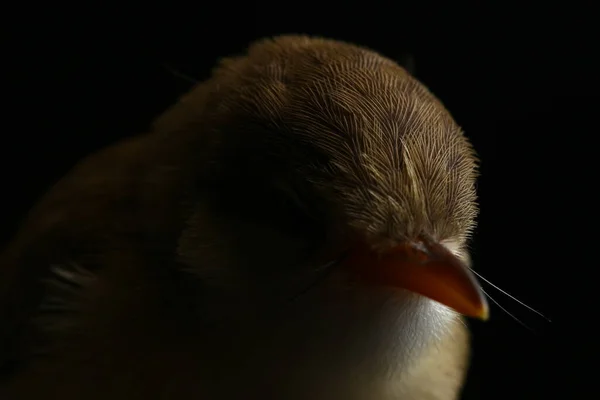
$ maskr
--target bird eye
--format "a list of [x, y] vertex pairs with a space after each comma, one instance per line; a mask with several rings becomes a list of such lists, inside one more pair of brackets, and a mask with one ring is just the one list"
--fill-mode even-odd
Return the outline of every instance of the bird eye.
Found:
[[297, 209], [297, 211], [303, 213], [307, 218], [311, 218], [312, 213], [310, 207], [306, 201], [302, 197], [297, 190], [288, 185], [282, 187], [282, 192], [287, 198], [291, 205]]
[[286, 231], [293, 235], [309, 239], [311, 242], [316, 243], [323, 241], [325, 236], [324, 231], [324, 219], [320, 214], [319, 210], [312, 206], [310, 198], [302, 188], [293, 187], [292, 185], [278, 185], [279, 198], [277, 202], [277, 213], [279, 219], [278, 224]]

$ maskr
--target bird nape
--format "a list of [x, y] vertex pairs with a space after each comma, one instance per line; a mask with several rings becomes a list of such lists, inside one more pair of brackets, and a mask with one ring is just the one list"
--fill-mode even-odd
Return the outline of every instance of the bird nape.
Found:
[[486, 319], [489, 308], [469, 268], [466, 243], [476, 221], [476, 157], [470, 143], [440, 101], [396, 63], [370, 50], [342, 42], [302, 36], [282, 36], [253, 43], [246, 55], [222, 60], [210, 79], [200, 84], [157, 119], [150, 132], [101, 151], [80, 163], [37, 204], [0, 258], [0, 398], [5, 399], [77, 399], [407, 399], [454, 399], [459, 396], [468, 362], [469, 339], [462, 315]]

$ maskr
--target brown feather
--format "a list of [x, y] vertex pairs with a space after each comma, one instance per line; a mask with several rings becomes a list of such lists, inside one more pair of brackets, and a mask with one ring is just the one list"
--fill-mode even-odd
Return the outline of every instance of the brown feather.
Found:
[[[359, 337], [344, 336], [354, 326], [334, 307], [356, 305], [358, 331], [370, 336], [374, 331], [366, 321], [380, 314], [365, 307], [370, 302], [386, 307], [376, 294], [356, 294], [330, 305], [333, 317], [340, 313], [340, 325], [329, 327], [325, 316], [306, 329], [299, 318], [265, 328], [259, 341], [247, 326], [261, 318], [268, 320], [315, 275], [314, 255], [350, 231], [364, 232], [375, 245], [386, 245], [421, 234], [458, 243], [459, 252], [472, 231], [477, 210], [475, 193], [476, 159], [471, 146], [442, 103], [398, 65], [372, 51], [343, 42], [299, 36], [285, 36], [253, 43], [247, 55], [223, 60], [211, 79], [201, 84], [155, 121], [153, 132], [112, 147], [84, 160], [35, 207], [0, 260], [0, 361], [7, 372], [0, 384], [0, 392], [35, 399], [50, 391], [59, 398], [174, 398], [203, 392], [210, 398], [231, 398], [224, 394], [241, 388], [210, 383], [219, 370], [226, 384], [228, 367], [242, 363], [243, 344], [211, 346], [208, 339], [228, 338], [240, 329], [241, 343], [263, 349], [247, 357], [259, 363], [231, 376], [261, 388], [258, 382], [241, 375], [260, 372], [264, 356], [266, 374], [286, 372], [273, 365], [281, 354], [272, 349], [290, 351], [288, 381], [262, 386], [285, 393], [305, 385], [316, 362], [305, 359], [311, 351], [287, 347], [285, 331], [293, 343], [322, 354], [357, 346], [356, 353], [369, 358], [373, 352], [363, 348]], [[386, 398], [455, 399], [463, 379], [468, 348], [466, 332], [455, 315], [448, 328], [425, 300], [411, 300], [423, 314], [406, 313], [411, 321], [405, 332], [422, 332], [422, 338], [401, 338], [398, 361], [372, 359], [360, 374], [388, 380], [400, 373], [394, 393], [375, 387], [368, 393]], [[345, 393], [362, 399], [361, 392], [332, 379], [329, 387], [320, 386], [324, 393]], [[309, 319], [322, 311], [292, 307], [284, 314]], [[334, 277], [323, 287], [353, 294]], [[394, 340], [395, 321], [375, 341]], [[68, 291], [50, 289], [62, 278], [72, 283]], [[51, 358], [37, 358], [36, 351], [43, 347]], [[213, 332], [215, 321], [227, 328]], [[46, 313], [57, 306], [58, 316]]]

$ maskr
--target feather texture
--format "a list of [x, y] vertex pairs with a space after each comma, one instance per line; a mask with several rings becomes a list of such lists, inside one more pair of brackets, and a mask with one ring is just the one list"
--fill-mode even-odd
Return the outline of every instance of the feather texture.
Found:
[[[48, 393], [63, 399], [283, 398], [288, 399], [456, 399], [462, 385], [468, 352], [468, 334], [459, 316], [447, 308], [410, 292], [362, 289], [336, 268], [306, 293], [302, 292], [322, 272], [318, 257], [356, 231], [366, 236], [374, 247], [388, 247], [401, 240], [426, 235], [446, 245], [462, 257], [477, 214], [475, 189], [476, 157], [468, 141], [441, 102], [397, 64], [371, 50], [338, 41], [300, 36], [284, 36], [253, 43], [246, 55], [224, 59], [207, 82], [203, 82], [155, 121], [152, 132], [106, 149], [80, 163], [40, 201], [0, 260], [0, 351], [0, 363], [19, 362], [0, 382], [1, 398], [43, 399]], [[37, 358], [30, 349], [52, 341], [47, 358]]]

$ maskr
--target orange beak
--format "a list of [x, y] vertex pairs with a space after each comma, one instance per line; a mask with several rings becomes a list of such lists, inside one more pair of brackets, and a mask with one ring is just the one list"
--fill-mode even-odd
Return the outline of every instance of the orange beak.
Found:
[[361, 281], [370, 284], [402, 288], [424, 296], [443, 304], [466, 316], [478, 318], [484, 320], [488, 318], [489, 310], [487, 302], [479, 284], [467, 265], [443, 246], [438, 243], [421, 238], [415, 241], [404, 242], [383, 253], [377, 253], [365, 244], [359, 245], [354, 247], [344, 262], [358, 277]]

